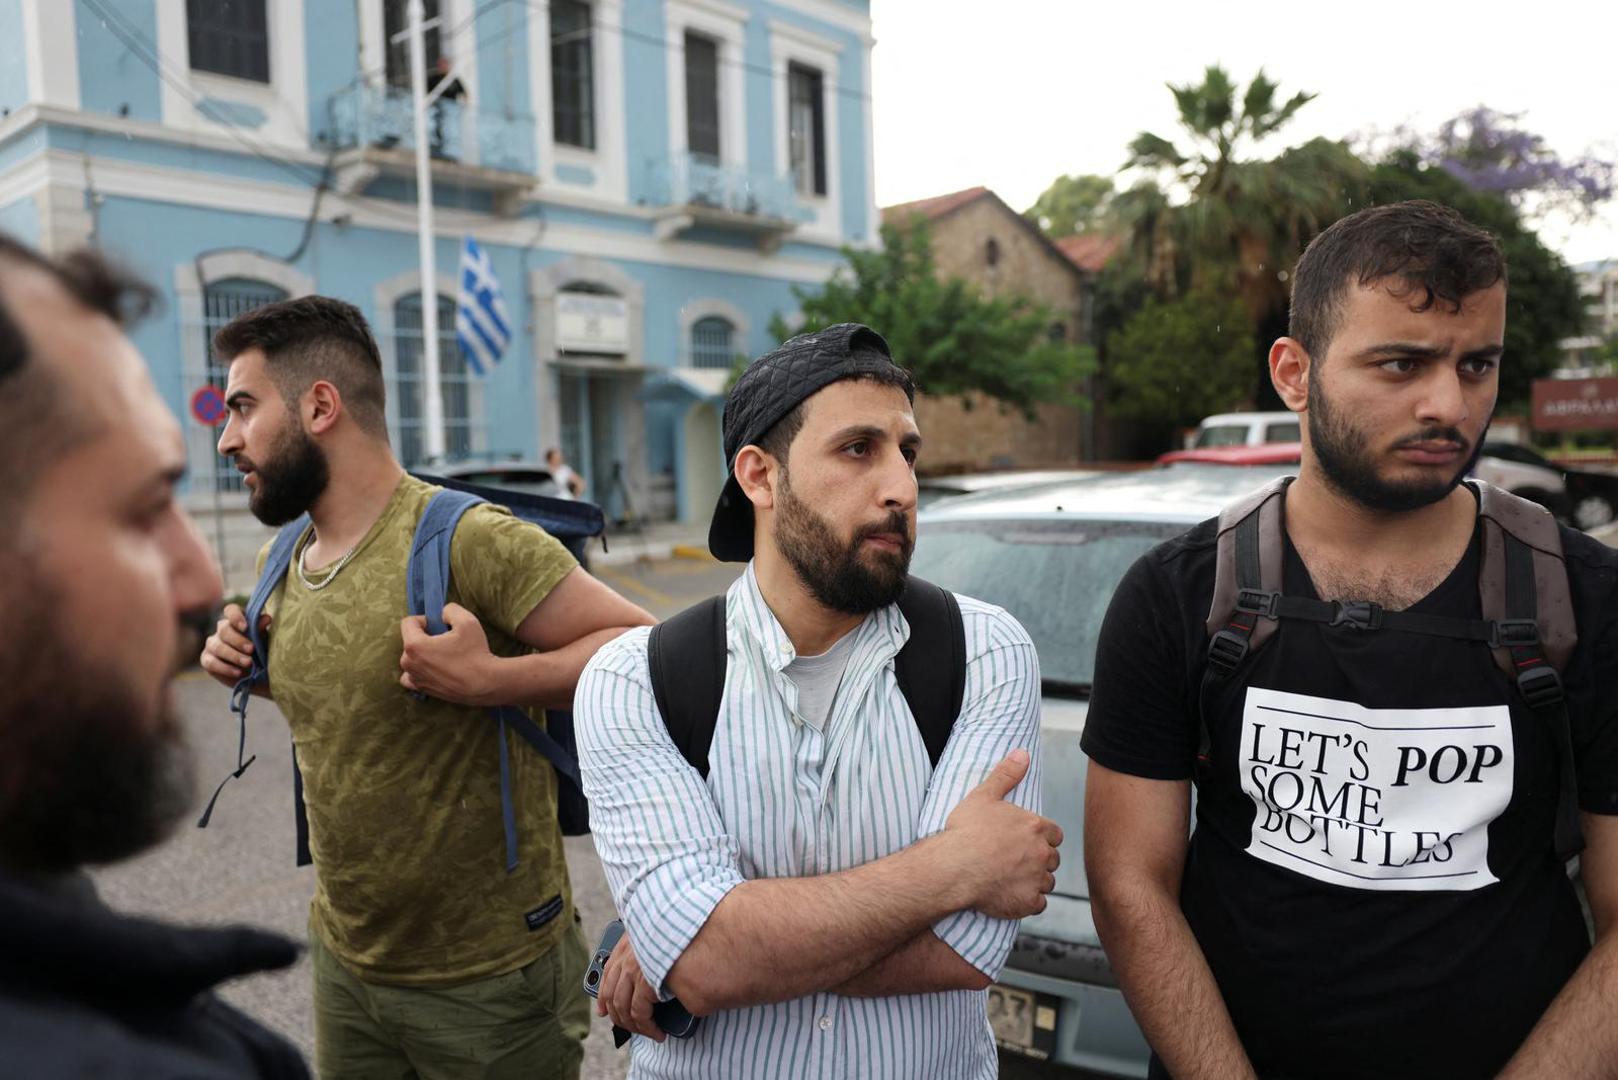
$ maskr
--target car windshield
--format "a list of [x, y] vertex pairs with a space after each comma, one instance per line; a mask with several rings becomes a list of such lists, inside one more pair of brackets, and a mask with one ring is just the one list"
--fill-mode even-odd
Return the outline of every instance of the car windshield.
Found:
[[1202, 428], [1196, 437], [1194, 449], [1245, 445], [1248, 437], [1248, 427], [1244, 425], [1219, 425]]
[[1101, 623], [1117, 583], [1139, 555], [1185, 529], [1175, 524], [1071, 519], [1058, 521], [928, 522], [920, 528], [911, 572], [958, 593], [1006, 608], [1027, 629], [1036, 647], [1047, 693], [1087, 695], [1093, 676], [1095, 647]]

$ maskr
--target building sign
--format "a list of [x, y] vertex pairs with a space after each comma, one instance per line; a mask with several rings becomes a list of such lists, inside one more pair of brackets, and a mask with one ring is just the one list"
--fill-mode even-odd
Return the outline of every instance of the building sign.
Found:
[[629, 351], [629, 318], [627, 301], [618, 297], [563, 291], [556, 296], [556, 347], [558, 352], [624, 355]]
[[1535, 379], [1532, 385], [1532, 427], [1537, 431], [1595, 430], [1618, 429], [1618, 377], [1569, 379]]

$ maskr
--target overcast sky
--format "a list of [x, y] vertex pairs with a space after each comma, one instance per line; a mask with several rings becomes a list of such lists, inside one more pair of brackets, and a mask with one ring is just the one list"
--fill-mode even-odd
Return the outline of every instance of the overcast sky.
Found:
[[[949, 0], [872, 0], [876, 193], [880, 206], [984, 184], [1021, 211], [1060, 173], [1113, 173], [1123, 162], [1126, 144], [1142, 128], [1173, 139], [1179, 135], [1173, 100], [1164, 83], [1198, 82], [1207, 63], [1221, 62], [1241, 86], [1260, 68], [1281, 84], [1278, 100], [1300, 90], [1319, 93], [1269, 147], [1271, 152], [1318, 135], [1340, 138], [1354, 132], [1408, 124], [1424, 132], [1477, 103], [1525, 115], [1522, 122], [1567, 158], [1592, 151], [1609, 160], [1618, 159], [1618, 1], [1545, 0], [1514, 4], [1509, 19], [1482, 14], [1505, 5], [1454, 2], [1356, 3], [1148, 0], [998, 0], [970, 5]], [[1610, 203], [1596, 222], [1579, 226], [1555, 219], [1541, 223], [1541, 237], [1573, 263], [1618, 255], [1618, 206]]]

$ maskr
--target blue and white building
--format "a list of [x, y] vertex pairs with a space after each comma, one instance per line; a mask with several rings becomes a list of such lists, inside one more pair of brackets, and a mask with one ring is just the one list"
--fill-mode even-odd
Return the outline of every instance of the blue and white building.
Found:
[[[588, 479], [592, 497], [645, 518], [705, 518], [723, 477], [717, 404], [733, 359], [769, 348], [771, 316], [794, 317], [794, 288], [822, 283], [840, 263], [840, 246], [876, 244], [870, 97], [870, 23], [867, 0], [427, 0], [429, 69], [440, 56], [459, 86], [442, 98], [431, 124], [446, 444], [452, 456], [533, 457], [558, 444]], [[166, 292], [168, 310], [134, 334], [165, 395], [182, 414], [198, 387], [223, 381], [206, 345], [211, 330], [254, 304], [315, 291], [352, 300], [373, 320], [384, 355], [393, 443], [408, 464], [423, 457], [422, 284], [419, 280], [407, 44], [391, 40], [405, 25], [405, 0], [0, 0], [0, 227], [53, 252], [91, 243], [126, 259]], [[455, 272], [466, 235], [490, 254], [516, 334], [504, 361], [485, 379], [467, 373], [453, 344]], [[191, 498], [231, 509], [244, 504], [235, 473], [215, 460], [211, 432], [191, 420]]]

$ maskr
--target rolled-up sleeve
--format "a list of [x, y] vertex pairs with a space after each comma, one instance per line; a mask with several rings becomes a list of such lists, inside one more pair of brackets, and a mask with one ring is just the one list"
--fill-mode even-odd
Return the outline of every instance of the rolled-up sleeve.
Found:
[[574, 705], [580, 766], [585, 794], [589, 798], [591, 830], [617, 909], [629, 933], [647, 981], [665, 999], [671, 996], [666, 984], [669, 972], [729, 890], [742, 882], [736, 841], [727, 831], [704, 780], [674, 746], [655, 703], [646, 656], [648, 628], [626, 633], [602, 648], [581, 674]]
[[[1009, 801], [1037, 813], [1041, 810], [1041, 757], [1039, 743], [1040, 676], [1036, 650], [1023, 627], [1005, 611], [962, 597], [968, 661], [961, 712], [928, 786], [919, 829], [922, 837], [939, 832], [956, 806], [1010, 752], [1021, 747], [1031, 754], [1028, 776], [1009, 794]], [[953, 914], [933, 924], [935, 935], [988, 978], [996, 979], [1014, 942], [1018, 920], [996, 919], [970, 909]]]

